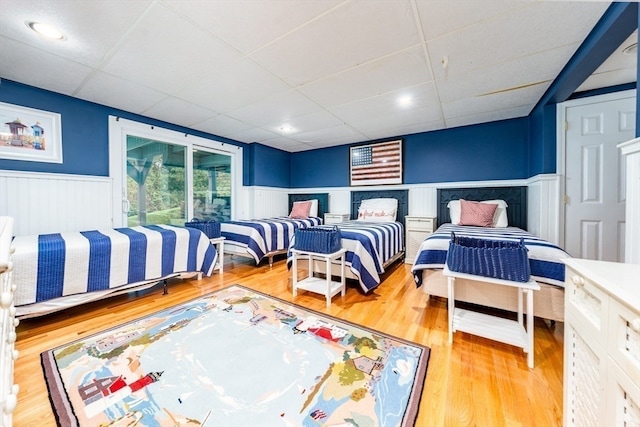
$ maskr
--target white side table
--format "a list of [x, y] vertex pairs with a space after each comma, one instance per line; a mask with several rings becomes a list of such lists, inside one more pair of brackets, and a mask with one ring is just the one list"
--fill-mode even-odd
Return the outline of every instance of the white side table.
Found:
[[[345, 275], [345, 255], [347, 251], [343, 248], [336, 252], [328, 254], [303, 251], [295, 249], [291, 249], [293, 260], [293, 296], [296, 297], [298, 289], [304, 290], [324, 295], [326, 299], [326, 306], [330, 307], [332, 297], [339, 293], [344, 297], [346, 288]], [[308, 277], [298, 281], [298, 272], [297, 263], [300, 256], [308, 258]], [[326, 267], [326, 279], [314, 277], [314, 269], [313, 271], [314, 260], [318, 260], [325, 261]], [[331, 270], [331, 261], [340, 261], [340, 282], [332, 281]]]
[[224, 243], [225, 237], [219, 237], [210, 239], [211, 243], [215, 245], [218, 253], [218, 261], [214, 269], [219, 271], [222, 275], [224, 268]]
[[350, 214], [346, 213], [325, 213], [324, 216], [324, 223], [325, 225], [336, 224], [344, 222], [349, 221], [350, 217]]
[[413, 264], [423, 241], [433, 233], [436, 227], [436, 217], [420, 216], [405, 216], [406, 234], [406, 242], [405, 263]]
[[[455, 272], [451, 271], [445, 266], [442, 274], [448, 277], [448, 309], [449, 331], [449, 343], [453, 343], [453, 332], [461, 331], [519, 347], [527, 354], [527, 362], [529, 369], [534, 367], [534, 351], [533, 342], [534, 338], [533, 315], [533, 290], [539, 290], [540, 286], [533, 279], [526, 283]], [[517, 321], [455, 307], [455, 278], [479, 281], [505, 286], [510, 286], [518, 288], [518, 314]], [[526, 330], [524, 325], [523, 310], [523, 294], [526, 294], [527, 311], [526, 318]]]

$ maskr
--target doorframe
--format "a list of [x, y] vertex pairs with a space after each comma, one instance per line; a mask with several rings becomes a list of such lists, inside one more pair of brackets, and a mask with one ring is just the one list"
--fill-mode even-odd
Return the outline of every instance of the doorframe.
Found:
[[[186, 161], [185, 168], [192, 168], [192, 159], [190, 154], [195, 147], [209, 149], [231, 156], [232, 189], [231, 194], [231, 217], [234, 218], [235, 213], [239, 211], [241, 205], [240, 198], [242, 193], [243, 179], [243, 148], [238, 146], [200, 137], [193, 135], [139, 122], [129, 120], [114, 116], [109, 116], [109, 176], [112, 181], [112, 227], [127, 227], [124, 213], [126, 173], [126, 136], [129, 134], [186, 146], [188, 155]], [[187, 212], [193, 211], [193, 190], [190, 184], [190, 178], [186, 176], [187, 190]]]
[[565, 231], [566, 219], [565, 208], [566, 186], [566, 128], [567, 124], [566, 119], [567, 113], [567, 109], [575, 107], [630, 98], [636, 98], [636, 89], [621, 91], [575, 99], [567, 101], [557, 104], [556, 115], [556, 147], [557, 151], [556, 156], [557, 162], [556, 167], [556, 171], [560, 178], [559, 183], [560, 187], [558, 204], [559, 208], [559, 242], [561, 247], [565, 248]]

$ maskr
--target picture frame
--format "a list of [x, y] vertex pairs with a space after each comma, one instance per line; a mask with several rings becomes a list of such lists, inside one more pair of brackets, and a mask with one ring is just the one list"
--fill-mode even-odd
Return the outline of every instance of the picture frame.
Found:
[[46, 111], [0, 102], [0, 159], [41, 162], [62, 163], [61, 115], [58, 113]]
[[371, 185], [402, 184], [403, 174], [402, 139], [394, 140], [350, 147], [350, 186]]

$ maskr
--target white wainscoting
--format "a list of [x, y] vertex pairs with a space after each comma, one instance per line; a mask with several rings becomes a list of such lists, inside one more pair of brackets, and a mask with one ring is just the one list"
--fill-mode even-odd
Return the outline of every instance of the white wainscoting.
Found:
[[248, 202], [249, 206], [245, 209], [240, 210], [246, 214], [238, 219], [253, 219], [268, 218], [288, 215], [288, 198], [289, 190], [280, 188], [258, 187], [244, 187], [245, 191], [248, 191]]
[[[14, 231], [16, 235], [23, 235], [88, 230], [113, 226], [112, 183], [110, 178], [71, 175], [5, 171], [0, 171], [0, 214], [15, 217]], [[239, 199], [239, 219], [267, 218], [288, 215], [288, 193], [329, 192], [329, 211], [333, 213], [350, 213], [350, 192], [365, 189], [409, 189], [409, 214], [414, 215], [435, 216], [437, 211], [436, 189], [448, 187], [528, 185], [529, 232], [562, 246], [562, 232], [560, 199], [561, 191], [561, 181], [559, 175], [541, 175], [531, 178], [527, 182], [515, 181], [465, 182], [399, 186], [387, 186], [379, 188], [322, 188], [292, 189], [261, 187], [242, 187], [236, 195]]]
[[69, 231], [78, 231], [112, 227], [112, 185], [110, 179], [101, 177], [43, 173], [0, 171], [0, 216], [8, 215], [14, 218], [14, 235], [48, 234]]
[[527, 183], [528, 187], [528, 231], [533, 234], [550, 242], [563, 247], [564, 243], [564, 226], [563, 211], [561, 203], [561, 198], [563, 193], [561, 175], [550, 174], [548, 175], [540, 175], [530, 178]]

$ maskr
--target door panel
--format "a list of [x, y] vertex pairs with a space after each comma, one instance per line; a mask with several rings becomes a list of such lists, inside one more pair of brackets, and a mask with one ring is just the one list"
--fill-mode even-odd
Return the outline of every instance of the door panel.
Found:
[[620, 232], [624, 230], [625, 205], [624, 166], [616, 145], [635, 137], [635, 97], [590, 103], [567, 108], [565, 188], [566, 193], [565, 220], [565, 248], [573, 257], [624, 262], [624, 239]]

